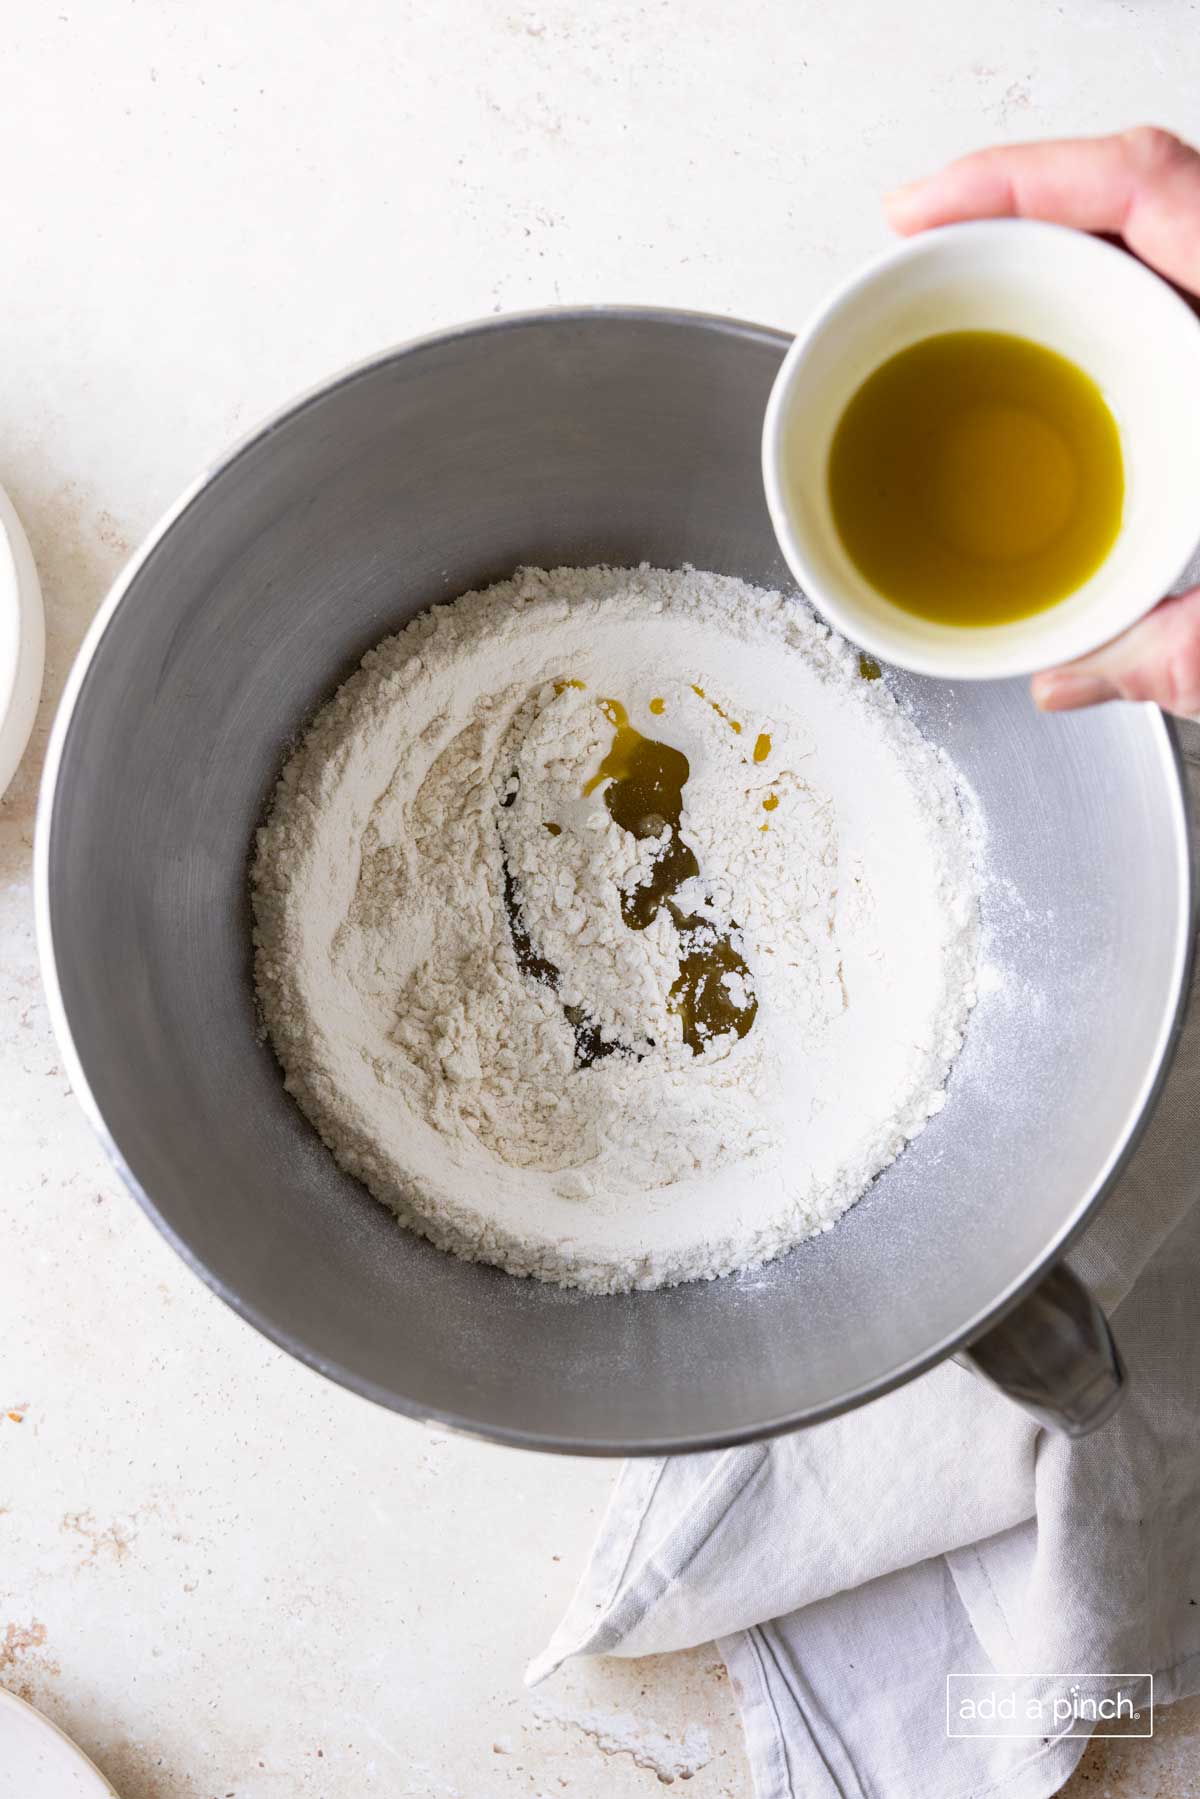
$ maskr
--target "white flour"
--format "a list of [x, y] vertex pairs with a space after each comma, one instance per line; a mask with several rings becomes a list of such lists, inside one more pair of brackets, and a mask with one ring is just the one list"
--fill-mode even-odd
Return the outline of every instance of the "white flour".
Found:
[[549, 1723], [576, 1730], [592, 1741], [600, 1752], [607, 1756], [629, 1755], [635, 1766], [656, 1774], [663, 1785], [673, 1784], [676, 1779], [688, 1781], [711, 1762], [713, 1751], [708, 1731], [699, 1724], [687, 1724], [679, 1736], [673, 1736], [651, 1721], [639, 1719], [629, 1712], [612, 1712], [596, 1709], [576, 1710], [560, 1701], [540, 1700], [531, 1708], [538, 1724]]
[[[832, 1223], [943, 1103], [945, 1081], [976, 993], [978, 882], [952, 772], [847, 646], [800, 605], [719, 575], [644, 569], [532, 571], [424, 614], [372, 652], [319, 716], [285, 770], [253, 864], [257, 984], [265, 1022], [293, 1093], [339, 1161], [406, 1222], [453, 1252], [541, 1278], [607, 1292], [712, 1276], [760, 1262]], [[642, 929], [626, 921], [671, 837], [636, 837], [610, 814], [604, 783], [584, 794], [614, 744], [613, 700], [642, 734], [682, 750], [689, 764], [678, 833], [699, 868]], [[681, 964], [725, 944], [722, 996], [750, 1028], [683, 1029]]]

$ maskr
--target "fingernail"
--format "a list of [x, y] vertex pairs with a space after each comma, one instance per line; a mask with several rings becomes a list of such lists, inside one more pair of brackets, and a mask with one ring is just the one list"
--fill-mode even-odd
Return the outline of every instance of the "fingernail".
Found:
[[1031, 684], [1034, 703], [1040, 710], [1049, 711], [1069, 709], [1101, 703], [1118, 697], [1116, 689], [1110, 681], [1101, 675], [1069, 670], [1051, 670], [1035, 675]]

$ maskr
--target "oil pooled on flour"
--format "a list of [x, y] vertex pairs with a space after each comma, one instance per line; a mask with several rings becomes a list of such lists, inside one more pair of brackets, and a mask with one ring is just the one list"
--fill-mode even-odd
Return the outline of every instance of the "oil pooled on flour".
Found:
[[[743, 1039], [753, 1024], [758, 1005], [749, 969], [734, 940], [738, 927], [733, 920], [723, 931], [700, 913], [686, 911], [674, 898], [682, 886], [702, 873], [694, 851], [682, 836], [683, 791], [691, 770], [686, 754], [669, 744], [645, 736], [630, 724], [625, 706], [607, 697], [599, 702], [614, 731], [612, 746], [583, 790], [590, 793], [603, 784], [605, 805], [616, 823], [636, 838], [663, 838], [663, 846], [654, 863], [651, 879], [621, 894], [622, 919], [631, 930], [646, 929], [665, 905], [681, 936], [679, 975], [669, 991], [670, 1009], [680, 1018], [684, 1039], [693, 1054], [700, 1054], [712, 1038], [731, 1031]], [[729, 721], [739, 733], [741, 724]]]

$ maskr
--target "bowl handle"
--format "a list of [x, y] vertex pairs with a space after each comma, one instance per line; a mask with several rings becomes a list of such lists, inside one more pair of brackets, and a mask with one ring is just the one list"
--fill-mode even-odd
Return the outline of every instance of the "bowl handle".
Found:
[[1065, 1264], [1059, 1264], [995, 1326], [957, 1355], [960, 1363], [991, 1382], [1044, 1426], [1078, 1438], [1107, 1422], [1124, 1395], [1125, 1368], [1106, 1315], [1086, 1287]]

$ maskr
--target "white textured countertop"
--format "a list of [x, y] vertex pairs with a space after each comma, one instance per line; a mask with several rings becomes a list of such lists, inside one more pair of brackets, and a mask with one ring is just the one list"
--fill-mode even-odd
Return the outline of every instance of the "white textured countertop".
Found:
[[[734, 1704], [714, 1652], [569, 1670], [541, 1697], [523, 1694], [519, 1673], [563, 1608], [613, 1476], [608, 1465], [536, 1457], [430, 1434], [325, 1383], [255, 1336], [189, 1275], [118, 1185], [86, 1128], [60, 1068], [38, 982], [28, 883], [35, 783], [53, 703], [86, 623], [128, 549], [208, 457], [289, 395], [387, 342], [491, 311], [597, 299], [672, 304], [795, 324], [832, 281], [882, 244], [879, 190], [981, 140], [1157, 120], [1194, 135], [1200, 78], [1200, 10], [1189, 0], [1139, 6], [1111, 0], [1016, 0], [1002, 8], [706, 0], [393, 3], [59, 0], [5, 18], [0, 333], [0, 475], [25, 519], [46, 589], [48, 688], [31, 751], [0, 812], [0, 1681], [39, 1703], [96, 1757], [125, 1798], [491, 1799], [498, 1795], [653, 1794], [670, 1755], [655, 1738], [708, 1744], [687, 1790], [696, 1799], [749, 1799]], [[1154, 1744], [1091, 1752], [1070, 1790], [1122, 1799], [1200, 1793], [1193, 1705]], [[613, 1731], [643, 1745], [639, 1757], [614, 1751]]]

